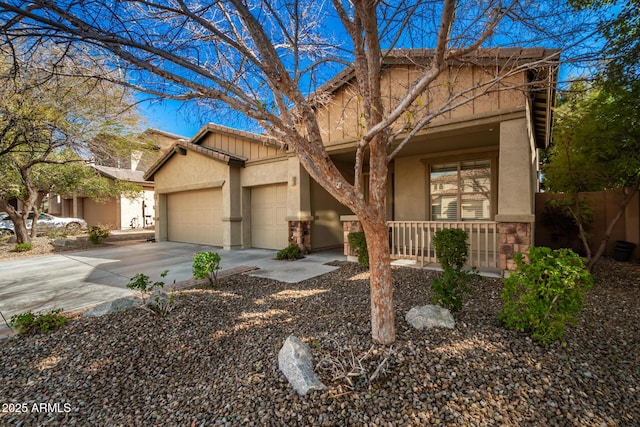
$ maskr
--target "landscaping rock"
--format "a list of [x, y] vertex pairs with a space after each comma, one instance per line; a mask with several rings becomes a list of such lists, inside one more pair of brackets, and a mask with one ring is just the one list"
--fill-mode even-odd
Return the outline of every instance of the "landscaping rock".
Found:
[[130, 308], [141, 304], [141, 302], [138, 298], [132, 297], [124, 297], [115, 300], [106, 302], [98, 305], [88, 310], [83, 313], [83, 317], [97, 317], [112, 313]]
[[424, 306], [414, 307], [407, 313], [406, 318], [407, 322], [415, 328], [419, 330], [440, 327], [454, 330], [455, 322], [453, 317], [448, 309], [435, 305], [426, 305]]
[[154, 289], [146, 301], [145, 305], [150, 307], [153, 306], [165, 306], [169, 304], [170, 300], [168, 293], [161, 289]]
[[[497, 319], [502, 309], [502, 279], [481, 277], [472, 282], [473, 295], [455, 315], [456, 329], [416, 330], [404, 321], [398, 322], [395, 344], [386, 346], [371, 343], [370, 271], [354, 263], [335, 263], [341, 269], [295, 284], [239, 274], [224, 278], [216, 289], [201, 286], [181, 291], [168, 318], [161, 318], [146, 310], [136, 309], [117, 315], [71, 321], [52, 333], [16, 337], [0, 342], [0, 395], [14, 402], [27, 402], [29, 411], [0, 414], [0, 425], [61, 427], [103, 425], [144, 426], [164, 425], [177, 426], [374, 426], [638, 426], [640, 418], [640, 389], [639, 385], [640, 264], [602, 259], [594, 268], [597, 285], [587, 293], [585, 305], [575, 325], [568, 325], [564, 339], [543, 347], [525, 334], [504, 329]], [[278, 368], [277, 357], [285, 339], [294, 332], [311, 347], [316, 376], [328, 389], [299, 396]], [[399, 319], [413, 307], [424, 305], [433, 295], [426, 283], [441, 276], [435, 271], [413, 268], [393, 267], [394, 300]], [[35, 401], [56, 405], [62, 411], [46, 413], [31, 410]], [[66, 413], [64, 402], [72, 406]]]
[[66, 247], [71, 246], [74, 244], [74, 240], [68, 239], [64, 239], [56, 238], [58, 239], [54, 239], [51, 243], [54, 247]]
[[302, 396], [306, 395], [310, 390], [323, 390], [326, 388], [319, 380], [313, 371], [312, 356], [309, 347], [294, 336], [289, 336], [280, 350], [278, 354], [278, 362], [280, 371], [281, 371], [298, 394]]

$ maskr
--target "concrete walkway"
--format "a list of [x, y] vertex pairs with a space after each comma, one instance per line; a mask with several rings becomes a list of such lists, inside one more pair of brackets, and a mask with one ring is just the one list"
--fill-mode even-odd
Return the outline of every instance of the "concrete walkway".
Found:
[[[194, 253], [201, 251], [217, 252], [221, 257], [221, 268], [227, 270], [243, 266], [253, 268], [247, 275], [294, 283], [333, 271], [338, 267], [324, 265], [331, 261], [345, 258], [340, 252], [322, 252], [311, 254], [304, 259], [293, 262], [275, 260], [276, 251], [257, 249], [227, 251], [217, 247], [171, 242], [158, 242], [65, 253], [48, 256], [30, 258], [14, 261], [0, 262], [0, 310], [8, 321], [12, 315], [29, 311], [47, 311], [54, 308], [62, 308], [67, 312], [133, 294], [126, 286], [134, 275], [141, 273], [148, 275], [153, 281], [161, 280], [167, 285], [192, 279], [192, 265]], [[168, 274], [163, 280], [159, 274], [168, 269]], [[0, 328], [6, 325], [0, 320]]]

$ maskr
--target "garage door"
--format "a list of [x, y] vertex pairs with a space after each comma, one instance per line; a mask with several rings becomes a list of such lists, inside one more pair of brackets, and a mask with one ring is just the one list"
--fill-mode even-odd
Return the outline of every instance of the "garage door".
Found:
[[252, 188], [251, 197], [251, 245], [256, 248], [275, 249], [280, 249], [285, 248], [288, 244], [288, 224], [286, 220], [287, 190], [286, 183]]
[[221, 205], [222, 199], [222, 193], [221, 188], [213, 189], [198, 190], [167, 194], [167, 214], [168, 240], [172, 241], [222, 246], [222, 209]]

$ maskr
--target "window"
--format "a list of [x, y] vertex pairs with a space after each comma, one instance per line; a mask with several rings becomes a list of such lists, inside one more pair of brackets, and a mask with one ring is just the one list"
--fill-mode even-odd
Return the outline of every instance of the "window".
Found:
[[457, 162], [430, 165], [431, 220], [438, 221], [452, 221], [489, 220], [491, 211], [490, 207], [491, 193], [491, 160], [486, 160]]

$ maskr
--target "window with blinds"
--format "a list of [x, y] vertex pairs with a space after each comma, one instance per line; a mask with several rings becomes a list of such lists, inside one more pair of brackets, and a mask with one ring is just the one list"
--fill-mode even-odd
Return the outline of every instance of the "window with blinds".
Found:
[[429, 174], [430, 186], [431, 220], [436, 221], [490, 220], [491, 168], [491, 160], [485, 160], [473, 161], [457, 162], [431, 165]]

